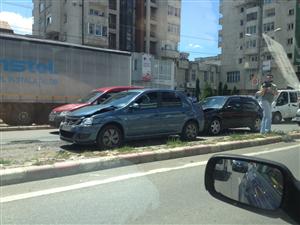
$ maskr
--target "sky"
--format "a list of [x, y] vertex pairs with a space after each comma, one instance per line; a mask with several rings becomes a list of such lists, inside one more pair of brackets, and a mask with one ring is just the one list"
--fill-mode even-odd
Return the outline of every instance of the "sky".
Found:
[[[192, 60], [198, 57], [203, 57], [214, 56], [220, 53], [220, 49], [218, 49], [218, 31], [220, 27], [218, 23], [219, 17], [219, 0], [182, 0], [181, 19], [181, 34], [179, 46], [180, 51], [189, 53], [190, 55], [189, 59]], [[32, 11], [33, 5], [31, 0], [0, 0], [0, 20], [7, 21], [17, 34], [30, 34], [32, 31], [32, 22], [33, 24]]]

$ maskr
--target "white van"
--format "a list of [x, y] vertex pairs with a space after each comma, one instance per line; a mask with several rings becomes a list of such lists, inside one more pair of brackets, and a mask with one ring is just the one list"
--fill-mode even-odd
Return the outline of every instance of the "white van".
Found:
[[279, 89], [278, 94], [275, 98], [273, 104], [272, 102], [272, 107], [273, 123], [280, 123], [283, 119], [286, 121], [291, 121], [295, 116], [296, 118], [297, 111], [300, 107], [300, 90], [280, 90]]

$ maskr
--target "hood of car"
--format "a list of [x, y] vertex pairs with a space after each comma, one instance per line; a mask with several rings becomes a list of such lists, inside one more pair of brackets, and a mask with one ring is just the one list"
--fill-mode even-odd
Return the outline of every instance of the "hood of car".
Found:
[[114, 106], [108, 105], [93, 105], [91, 106], [87, 106], [74, 111], [69, 114], [68, 115], [68, 116], [75, 117], [88, 117], [93, 115], [98, 114], [104, 113], [110, 111], [114, 111], [116, 108]]
[[89, 105], [89, 103], [77, 103], [73, 104], [68, 104], [57, 107], [52, 110], [55, 112], [71, 111], [77, 110], [78, 109]]

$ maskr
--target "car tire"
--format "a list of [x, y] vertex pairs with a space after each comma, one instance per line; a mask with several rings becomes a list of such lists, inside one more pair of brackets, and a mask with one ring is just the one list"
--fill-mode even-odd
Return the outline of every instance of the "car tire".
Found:
[[258, 117], [253, 121], [253, 122], [251, 126], [250, 127], [251, 132], [259, 132], [260, 131], [261, 125], [262, 120]]
[[181, 139], [185, 141], [191, 141], [196, 140], [197, 137], [199, 132], [199, 128], [197, 123], [193, 121], [190, 121], [186, 123], [183, 128], [181, 135]]
[[213, 118], [209, 124], [208, 129], [208, 133], [211, 135], [217, 135], [221, 133], [222, 129], [221, 121], [217, 118], [214, 118], [214, 120]]
[[115, 125], [108, 125], [104, 127], [103, 127], [99, 133], [97, 139], [97, 145], [102, 149], [111, 149], [119, 147], [123, 144], [123, 134], [119, 127], [118, 127]]
[[276, 112], [273, 116], [272, 120], [274, 124], [279, 124], [282, 120], [282, 116], [280, 112]]

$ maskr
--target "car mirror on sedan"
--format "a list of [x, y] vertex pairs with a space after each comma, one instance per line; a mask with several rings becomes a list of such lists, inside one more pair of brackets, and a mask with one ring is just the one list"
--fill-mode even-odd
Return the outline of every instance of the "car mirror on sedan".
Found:
[[249, 157], [230, 155], [215, 155], [207, 163], [205, 174], [205, 186], [207, 191], [214, 197], [220, 200], [228, 203], [260, 214], [278, 217], [291, 219], [300, 223], [300, 200], [300, 182], [296, 180], [288, 169], [284, 165], [267, 160], [258, 159], [253, 157]]
[[140, 109], [140, 105], [138, 103], [134, 103], [128, 107], [131, 109]]

